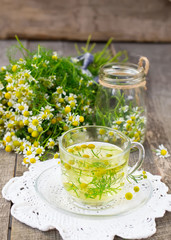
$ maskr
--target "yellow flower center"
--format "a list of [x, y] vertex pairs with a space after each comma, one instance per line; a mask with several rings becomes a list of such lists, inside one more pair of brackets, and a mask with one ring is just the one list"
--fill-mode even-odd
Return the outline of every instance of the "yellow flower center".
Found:
[[33, 147], [38, 147], [39, 146], [39, 142], [35, 141], [33, 145], [35, 146]]
[[7, 69], [5, 67], [1, 67], [1, 70], [4, 71]]
[[72, 124], [74, 126], [78, 126], [78, 121], [73, 121]]
[[71, 112], [71, 108], [72, 107], [68, 106], [66, 107], [65, 108], [65, 113], [67, 113]]
[[62, 94], [63, 91], [62, 88], [58, 88], [57, 91], [58, 94]]
[[41, 118], [44, 119], [48, 118], [47, 117], [46, 113], [45, 115], [44, 113]]
[[99, 132], [99, 134], [104, 135], [106, 131], [104, 129], [100, 129]]
[[28, 150], [26, 153], [27, 156], [28, 154], [28, 156], [32, 154], [32, 151]]
[[23, 115], [26, 117], [29, 117], [30, 114], [29, 111], [24, 111]]
[[113, 136], [115, 134], [113, 132], [109, 132], [109, 136]]
[[20, 84], [24, 84], [26, 82], [24, 80], [20, 80], [19, 83]]
[[9, 102], [7, 103], [9, 107], [12, 107], [13, 106], [12, 102]]
[[64, 98], [59, 98], [58, 102], [61, 103], [65, 102], [64, 101]]
[[59, 155], [57, 152], [54, 156], [55, 160], [56, 159], [60, 156]]
[[45, 109], [44, 112], [46, 114], [50, 114], [50, 110], [49, 109]]
[[133, 194], [129, 192], [128, 191], [125, 195], [125, 197], [127, 200], [131, 200], [133, 198]]
[[70, 101], [74, 100], [74, 97], [72, 96], [70, 97], [68, 97], [68, 101]]
[[6, 126], [9, 128], [13, 128], [13, 125], [14, 124], [10, 123]]
[[116, 124], [120, 125], [122, 122], [123, 121], [120, 120], [116, 121]]
[[20, 145], [20, 151], [23, 152], [24, 148], [23, 144], [21, 147]]
[[21, 92], [16, 92], [16, 96], [17, 98], [21, 98], [22, 96]]
[[57, 56], [55, 55], [53, 55], [52, 58], [52, 60], [57, 60]]
[[64, 131], [66, 131], [70, 128], [69, 127], [65, 125], [63, 128]]
[[164, 149], [161, 150], [161, 155], [165, 156], [167, 153], [168, 152]]
[[32, 164], [36, 163], [36, 159], [35, 158], [31, 158], [30, 160], [30, 164], [31, 162]]
[[12, 140], [11, 136], [7, 136], [6, 139], [7, 142], [10, 142]]
[[90, 156], [87, 154], [83, 154], [84, 159], [85, 158], [89, 158]]
[[73, 153], [75, 151], [71, 148], [67, 150], [69, 153]]
[[24, 126], [24, 124], [22, 120], [19, 121], [19, 125], [22, 129]]
[[15, 65], [12, 66], [12, 70], [14, 73], [17, 69], [17, 66]]
[[52, 124], [55, 124], [57, 121], [54, 117], [51, 121]]
[[84, 117], [82, 116], [80, 116], [79, 120], [81, 123], [84, 122]]
[[33, 135], [31, 136], [35, 138], [39, 136], [39, 132], [38, 131], [34, 131], [30, 134]]
[[28, 158], [24, 158], [23, 161], [26, 165], [27, 164], [30, 162], [26, 161], [29, 159]]
[[81, 183], [80, 186], [81, 189], [85, 189], [87, 186], [87, 184], [85, 183]]
[[39, 122], [37, 119], [34, 119], [32, 122], [33, 125], [36, 126], [40, 123]]
[[24, 120], [24, 125], [28, 125], [29, 123], [29, 121], [28, 120]]
[[19, 147], [20, 146], [20, 142], [17, 140], [16, 139], [13, 143], [14, 147]]
[[73, 117], [74, 116], [71, 116], [67, 119], [70, 121], [72, 121]]
[[12, 83], [12, 79], [10, 78], [8, 79], [7, 80], [8, 83]]
[[39, 147], [36, 151], [37, 154], [41, 154], [42, 153], [42, 149], [40, 148]]
[[27, 79], [30, 75], [29, 73], [24, 73], [24, 75]]
[[44, 129], [40, 126], [37, 128], [38, 132], [42, 132], [43, 130]]
[[17, 108], [21, 111], [24, 110], [24, 106], [21, 105]]
[[132, 120], [127, 120], [128, 125], [129, 124], [132, 124], [133, 123]]
[[135, 186], [134, 189], [135, 192], [139, 192], [139, 190], [140, 190], [138, 186]]
[[15, 88], [12, 86], [8, 86], [6, 87], [7, 91], [11, 91]]
[[55, 145], [54, 141], [51, 141], [49, 144], [49, 146], [53, 147]]
[[87, 148], [87, 145], [86, 144], [82, 144], [81, 147], [83, 148]]
[[5, 97], [6, 99], [10, 99], [11, 97], [11, 95], [8, 91], [6, 94], [5, 92]]
[[75, 107], [76, 103], [75, 105], [75, 102], [71, 102], [70, 105], [71, 107]]
[[93, 149], [95, 148], [95, 145], [93, 144], [88, 144], [88, 148]]
[[71, 167], [69, 164], [65, 163], [64, 166], [68, 171], [69, 169], [70, 171]]

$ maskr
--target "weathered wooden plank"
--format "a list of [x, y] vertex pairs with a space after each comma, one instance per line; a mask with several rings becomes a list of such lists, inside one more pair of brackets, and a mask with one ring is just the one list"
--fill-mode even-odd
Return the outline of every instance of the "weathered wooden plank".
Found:
[[8, 232], [10, 217], [10, 212], [11, 202], [6, 201], [3, 197], [2, 199], [2, 194], [1, 192], [3, 187], [14, 175], [15, 165], [15, 161], [16, 155], [14, 154], [10, 154], [4, 151], [5, 150], [0, 150], [0, 232], [1, 236], [0, 239], [5, 240], [9, 239], [8, 238]]
[[[146, 0], [136, 2], [133, 0], [126, 1], [108, 0], [105, 1], [101, 0], [97, 1], [97, 0], [92, 1], [88, 0], [84, 1], [73, 0], [71, 1], [65, 0], [61, 2], [55, 0], [48, 2], [46, 0], [40, 1], [32, 0], [24, 2], [20, 0], [15, 2], [11, 0], [7, 1], [3, 0], [1, 1], [0, 18], [0, 28], [1, 34], [0, 36], [2, 39], [12, 37], [16, 34], [20, 37], [32, 39], [56, 39], [79, 40], [86, 40], [89, 34], [92, 34], [94, 40], [106, 40], [112, 36], [117, 40], [130, 41], [171, 41], [171, 14], [170, 16], [171, 4], [169, 1], [163, 1], [159, 0], [151, 1]], [[21, 14], [17, 14], [19, 10]]]
[[[17, 41], [15, 40], [0, 40], [0, 67], [3, 66], [8, 65], [9, 63], [8, 57], [7, 54], [8, 56], [8, 51], [11, 52], [12, 56], [14, 56], [15, 55], [17, 59], [21, 57], [22, 57], [22, 56], [21, 52], [17, 51], [12, 48], [12, 46], [17, 44]], [[22, 41], [22, 44], [25, 46], [27, 46], [27, 41]]]

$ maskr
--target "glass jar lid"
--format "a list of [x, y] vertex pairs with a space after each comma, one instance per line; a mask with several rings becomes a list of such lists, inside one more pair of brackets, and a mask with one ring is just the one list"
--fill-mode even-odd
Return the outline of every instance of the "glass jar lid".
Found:
[[[149, 62], [147, 58], [143, 57], [141, 58], [140, 59], [139, 64], [127, 63], [112, 63], [104, 65], [101, 67], [99, 75], [99, 83], [102, 85], [115, 88], [126, 88], [126, 87], [130, 88], [142, 86], [145, 86], [146, 82], [146, 78], [145, 77], [148, 71], [149, 67]], [[146, 64], [144, 69], [142, 62], [142, 61], [145, 61]]]

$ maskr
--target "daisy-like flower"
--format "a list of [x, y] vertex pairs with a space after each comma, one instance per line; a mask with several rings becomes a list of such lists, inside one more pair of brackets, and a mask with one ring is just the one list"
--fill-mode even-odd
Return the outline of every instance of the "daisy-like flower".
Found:
[[118, 118], [117, 120], [112, 123], [119, 125], [123, 123], [125, 121], [124, 118]]
[[40, 155], [38, 156], [44, 155], [42, 154], [46, 151], [45, 150], [42, 146], [38, 146], [36, 149], [36, 155]]
[[2, 66], [1, 69], [1, 71], [5, 71], [6, 70], [6, 66]]
[[80, 116], [78, 115], [76, 116], [74, 116], [72, 120], [72, 126], [76, 127], [79, 126], [80, 122]]
[[58, 55], [56, 51], [54, 51], [52, 56], [52, 60], [57, 60], [58, 59]]
[[37, 54], [36, 53], [33, 57], [34, 60], [38, 59], [36, 58], [41, 58], [41, 55]]
[[1, 82], [0, 84], [0, 89], [1, 91], [4, 87], [4, 86]]
[[38, 69], [38, 66], [35, 64], [31, 64], [32, 67], [36, 69]]
[[55, 145], [56, 145], [54, 140], [51, 138], [48, 140], [47, 148], [48, 146], [49, 149], [53, 149]]
[[34, 146], [28, 146], [24, 149], [23, 153], [25, 157], [33, 156], [34, 155], [35, 156], [36, 155], [36, 151]]
[[129, 106], [127, 105], [126, 105], [120, 108], [122, 109], [119, 109], [125, 113], [129, 110]]
[[162, 144], [160, 145], [159, 146], [157, 150], [156, 148], [156, 155], [162, 158], [165, 158], [170, 157], [170, 153], [169, 155], [167, 148], [163, 146], [165, 145]]
[[87, 87], [92, 86], [94, 82], [91, 80], [89, 82], [88, 80]]

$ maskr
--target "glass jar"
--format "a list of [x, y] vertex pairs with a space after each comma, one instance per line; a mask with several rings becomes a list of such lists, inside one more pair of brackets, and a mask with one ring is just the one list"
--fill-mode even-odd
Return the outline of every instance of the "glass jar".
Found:
[[[147, 119], [147, 114], [145, 101], [146, 99], [146, 76], [148, 72], [149, 66], [149, 62], [147, 58], [141, 56], [139, 64], [125, 63], [112, 63], [102, 66], [100, 70], [99, 79], [99, 89], [97, 93], [95, 112], [96, 114], [96, 124], [111, 127], [120, 131], [121, 131], [131, 139], [131, 141], [143, 143], [145, 138], [146, 125]], [[143, 60], [145, 63], [145, 69], [143, 66]]]

